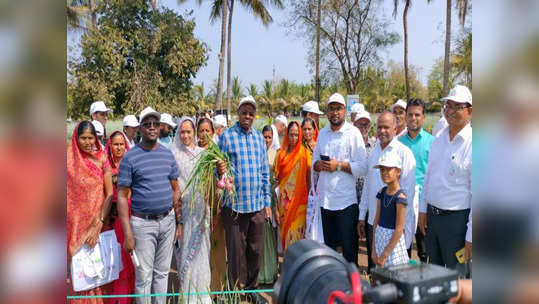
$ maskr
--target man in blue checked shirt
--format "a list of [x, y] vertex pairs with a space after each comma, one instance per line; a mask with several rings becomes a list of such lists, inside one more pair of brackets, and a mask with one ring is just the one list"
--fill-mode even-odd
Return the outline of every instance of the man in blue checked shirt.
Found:
[[[260, 266], [260, 260], [263, 250], [263, 226], [265, 218], [271, 219], [271, 198], [269, 178], [269, 168], [265, 143], [262, 134], [251, 127], [256, 113], [256, 102], [252, 96], [247, 96], [240, 101], [238, 109], [239, 121], [220, 136], [219, 147], [223, 153], [227, 153], [234, 168], [236, 197], [233, 203], [229, 197], [225, 197], [223, 201], [222, 218], [226, 236], [229, 282], [231, 288], [246, 289], [256, 289]], [[249, 296], [252, 303], [266, 303], [265, 299], [258, 294], [253, 293]], [[217, 165], [219, 175], [223, 175], [226, 171], [226, 162], [220, 161]]]

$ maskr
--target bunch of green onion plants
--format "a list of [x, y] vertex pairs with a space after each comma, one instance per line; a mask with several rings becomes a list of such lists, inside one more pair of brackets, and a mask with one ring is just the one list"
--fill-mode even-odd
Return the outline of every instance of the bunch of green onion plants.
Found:
[[[216, 199], [222, 200], [225, 190], [230, 197], [232, 204], [234, 203], [236, 194], [234, 184], [234, 169], [230, 161], [228, 154], [222, 152], [214, 141], [206, 134], [209, 145], [208, 147], [202, 154], [196, 163], [181, 197], [187, 193], [191, 193], [190, 209], [194, 211], [194, 199], [196, 193], [202, 194], [204, 200], [208, 201], [210, 206], [210, 217], [214, 216], [218, 202]], [[218, 161], [225, 161], [227, 165], [226, 172], [219, 181], [216, 180], [217, 164]], [[209, 222], [213, 223], [211, 217]]]

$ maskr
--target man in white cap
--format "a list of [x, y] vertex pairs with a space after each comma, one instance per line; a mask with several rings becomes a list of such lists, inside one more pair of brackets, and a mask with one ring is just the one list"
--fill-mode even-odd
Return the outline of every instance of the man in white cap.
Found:
[[320, 199], [322, 223], [325, 244], [334, 249], [340, 243], [342, 244], [343, 254], [347, 261], [352, 262], [357, 265], [358, 251], [358, 237], [356, 228], [358, 220], [358, 205], [356, 191], [356, 179], [362, 174], [361, 169], [365, 166], [366, 154], [363, 140], [360, 131], [345, 120], [346, 116], [346, 105], [343, 95], [336, 93], [329, 97], [327, 114], [330, 124], [320, 131], [312, 160], [314, 170], [320, 174], [316, 187]]
[[[118, 211], [124, 233], [124, 247], [128, 253], [136, 256], [139, 263], [135, 268], [135, 294], [167, 293], [168, 278], [175, 241], [182, 238], [183, 220], [181, 216], [181, 195], [178, 183], [179, 169], [176, 161], [171, 151], [158, 143], [160, 120], [160, 113], [148, 106], [140, 113], [140, 124], [141, 142], [125, 153], [119, 167], [118, 184]], [[152, 303], [166, 304], [166, 296], [152, 298]], [[136, 298], [137, 303], [149, 303], [148, 298]], [[129, 194], [131, 194], [131, 210], [129, 210], [128, 203]]]
[[226, 117], [222, 114], [218, 114], [220, 115], [216, 115], [213, 119], [213, 124], [215, 133], [214, 134], [214, 143], [218, 143], [220, 135], [226, 130], [227, 124]]
[[90, 116], [92, 120], [96, 120], [100, 122], [102, 125], [104, 130], [103, 135], [104, 138], [106, 138], [106, 130], [105, 126], [108, 119], [108, 112], [112, 111], [111, 109], [107, 108], [107, 107], [103, 101], [97, 101], [93, 103], [92, 103], [90, 107]]
[[355, 127], [359, 129], [362, 135], [365, 145], [366, 151], [368, 156], [371, 150], [374, 146], [376, 142], [376, 138], [374, 137], [369, 138], [369, 132], [371, 128], [371, 120], [370, 113], [364, 110], [358, 112], [354, 119], [353, 123]]
[[390, 111], [395, 115], [397, 122], [397, 127], [396, 134], [397, 138], [399, 138], [403, 136], [407, 133], [406, 124], [406, 110], [407, 104], [405, 100], [399, 99], [397, 102], [390, 107]]
[[[386, 111], [379, 115], [377, 122], [377, 141], [375, 147], [371, 150], [366, 167], [364, 168], [367, 173], [361, 196], [359, 218], [358, 231], [361, 238], [366, 238], [368, 244], [372, 244], [373, 228], [373, 224], [377, 209], [377, 200], [376, 196], [379, 190], [383, 188], [384, 184], [380, 176], [379, 170], [373, 168], [378, 162], [382, 154], [390, 151], [399, 155], [402, 164], [399, 182], [407, 198], [413, 198], [415, 191], [415, 168], [416, 164], [414, 156], [411, 150], [399, 141], [395, 135], [396, 131], [396, 119], [393, 113]], [[406, 211], [404, 232], [405, 238], [406, 248], [408, 248], [412, 242], [415, 231], [416, 225], [415, 215], [412, 204], [407, 204]], [[372, 249], [370, 245], [367, 246], [368, 262], [368, 271], [375, 266], [372, 260]]]
[[354, 123], [355, 121], [356, 115], [361, 112], [365, 111], [364, 105], [360, 103], [354, 103], [351, 107], [350, 115], [351, 119], [351, 122]]
[[[261, 133], [251, 128], [256, 114], [256, 102], [252, 96], [247, 96], [240, 100], [238, 108], [238, 122], [222, 134], [219, 141], [219, 147], [222, 152], [228, 154], [234, 170], [235, 201], [226, 193], [223, 199], [223, 205], [221, 214], [225, 233], [227, 252], [229, 288], [248, 289], [257, 289], [261, 257], [263, 250], [264, 219], [271, 219], [271, 196], [269, 178], [269, 167], [265, 141]], [[253, 293], [249, 295], [251, 303], [266, 303], [265, 299], [258, 294]], [[219, 175], [223, 176], [226, 172], [227, 164], [223, 161], [218, 161], [217, 166]]]
[[288, 124], [287, 118], [283, 115], [281, 114], [276, 117], [274, 122], [271, 126], [273, 133], [273, 141], [270, 147], [276, 150], [280, 149], [280, 137], [284, 136], [284, 134]]
[[134, 147], [136, 143], [135, 140], [137, 132], [139, 127], [139, 123], [135, 115], [128, 115], [124, 117], [123, 122], [123, 133], [128, 142], [129, 146], [130, 149]]
[[314, 120], [318, 129], [320, 129], [319, 126], [319, 119], [320, 115], [325, 114], [319, 110], [319, 107], [318, 102], [314, 101], [310, 100], [312, 101], [308, 101], [302, 106], [302, 110], [301, 115], [303, 119], [308, 118], [310, 118]]
[[96, 131], [97, 137], [99, 138], [96, 138], [100, 141], [101, 145], [101, 149], [103, 150], [105, 149], [104, 142], [104, 128], [100, 121], [94, 120], [93, 119], [91, 123], [92, 123]]
[[466, 267], [458, 262], [455, 253], [465, 247], [465, 261], [472, 258], [472, 215], [471, 210], [472, 188], [472, 128], [470, 122], [472, 115], [472, 95], [466, 86], [457, 85], [450, 92], [448, 96], [444, 98], [444, 114], [449, 125], [439, 133], [431, 145], [419, 208], [419, 229], [426, 236], [425, 240], [428, 256], [431, 263], [441, 265], [458, 270], [460, 275], [467, 275]]
[[173, 140], [171, 135], [172, 131], [176, 126], [176, 125], [173, 121], [171, 115], [167, 113], [163, 113], [161, 114], [160, 123], [160, 135], [158, 141], [159, 143], [163, 145], [167, 148], [170, 148], [170, 144], [171, 144]]

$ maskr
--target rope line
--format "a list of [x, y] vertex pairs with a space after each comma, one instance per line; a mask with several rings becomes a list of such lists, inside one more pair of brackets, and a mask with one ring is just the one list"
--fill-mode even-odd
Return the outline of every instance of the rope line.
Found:
[[256, 290], [230, 291], [224, 291], [202, 292], [195, 292], [173, 293], [168, 293], [146, 294], [139, 294], [117, 295], [98, 295], [76, 296], [67, 296], [67, 299], [81, 299], [104, 298], [127, 298], [150, 297], [175, 296], [205, 295], [216, 295], [237, 294], [260, 293], [262, 292], [269, 293], [274, 291], [274, 289], [258, 289]]

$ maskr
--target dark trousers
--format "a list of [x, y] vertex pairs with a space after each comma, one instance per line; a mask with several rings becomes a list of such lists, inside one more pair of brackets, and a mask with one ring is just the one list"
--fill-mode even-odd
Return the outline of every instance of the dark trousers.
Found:
[[343, 255], [347, 261], [358, 264], [358, 238], [357, 229], [359, 209], [357, 204], [353, 204], [342, 210], [333, 211], [321, 208], [321, 212], [322, 222], [325, 244], [336, 251], [337, 244], [341, 241], [343, 251]]
[[428, 204], [427, 213], [427, 227], [425, 241], [429, 262], [450, 268], [459, 271], [460, 275], [464, 276], [463, 270], [465, 269], [464, 265], [459, 264], [456, 256], [456, 252], [465, 246], [465, 238], [467, 229], [468, 217], [471, 209], [462, 210], [446, 214], [436, 215], [433, 211], [432, 207]]
[[[366, 220], [366, 237], [367, 247], [368, 265], [368, 269], [367, 271], [370, 275], [370, 270], [375, 267], [375, 265], [372, 259], [372, 254], [373, 234], [373, 226], [369, 224]], [[368, 215], [367, 213], [366, 219], [367, 219], [368, 219]]]
[[229, 282], [231, 290], [236, 289], [256, 289], [260, 266], [260, 261], [263, 250], [263, 227], [265, 218], [263, 210], [251, 213], [238, 213], [229, 208], [222, 207], [222, 220], [225, 231], [228, 265]]
[[[420, 229], [417, 229], [415, 236], [417, 251], [418, 256], [421, 262], [426, 263], [427, 261], [427, 257], [425, 243], [425, 236], [421, 233]], [[413, 242], [410, 247], [407, 250], [409, 258], [412, 258], [412, 252]]]

